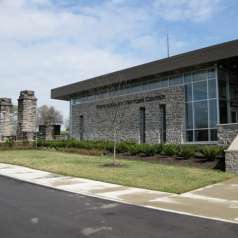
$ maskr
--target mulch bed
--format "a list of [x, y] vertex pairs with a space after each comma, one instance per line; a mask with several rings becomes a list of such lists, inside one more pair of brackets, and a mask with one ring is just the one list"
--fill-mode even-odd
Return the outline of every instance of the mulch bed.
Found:
[[186, 159], [179, 157], [157, 156], [147, 156], [149, 157], [141, 156], [133, 156], [123, 155], [119, 155], [118, 158], [121, 159], [125, 159], [140, 160], [153, 163], [158, 163], [167, 165], [184, 166], [206, 169], [213, 169], [225, 171], [225, 159], [223, 158], [218, 159], [214, 161], [210, 161], [201, 157], [197, 157], [189, 159]]

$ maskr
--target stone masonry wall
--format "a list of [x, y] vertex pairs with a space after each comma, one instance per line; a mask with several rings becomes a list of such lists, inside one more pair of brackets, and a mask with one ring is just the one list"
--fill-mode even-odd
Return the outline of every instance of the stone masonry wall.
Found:
[[72, 106], [72, 125], [71, 136], [80, 139], [80, 116], [83, 116], [84, 123], [83, 134], [84, 139], [113, 139], [113, 129], [111, 116], [112, 118], [118, 107], [113, 106], [116, 102], [121, 104], [119, 112], [120, 123], [118, 123], [117, 134], [119, 140], [132, 140], [139, 143], [140, 141], [140, 116], [139, 112], [141, 107], [145, 107], [145, 113], [146, 117], [145, 128], [146, 143], [160, 143], [160, 129], [161, 125], [160, 118], [160, 105], [162, 104], [166, 105], [166, 131], [167, 143], [180, 143], [184, 141], [185, 104], [184, 91], [183, 87], [177, 87], [168, 89], [160, 90], [151, 92], [117, 97], [117, 99], [108, 99], [90, 103], [86, 103]]
[[13, 131], [12, 116], [12, 106], [13, 108], [12, 102], [10, 98], [0, 98], [0, 141], [5, 139], [3, 138], [5, 138], [9, 137], [13, 135]]
[[229, 172], [238, 173], [238, 151], [226, 151], [225, 164], [226, 162], [226, 171]]
[[20, 93], [20, 96], [18, 100], [18, 113], [17, 134], [17, 139], [20, 140], [34, 140], [36, 132], [36, 121], [37, 99], [36, 99], [33, 91], [25, 90]]
[[218, 144], [221, 145], [230, 145], [234, 139], [238, 134], [238, 124], [222, 124], [218, 126]]

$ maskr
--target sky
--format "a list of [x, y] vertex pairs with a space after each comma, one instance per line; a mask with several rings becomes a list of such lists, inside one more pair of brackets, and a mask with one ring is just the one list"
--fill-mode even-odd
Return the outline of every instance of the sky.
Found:
[[54, 88], [132, 66], [167, 57], [166, 36], [168, 31], [170, 38], [170, 50], [172, 55], [232, 40], [238, 39], [238, 0], [124, 0], [0, 0], [0, 97], [9, 97], [13, 99], [13, 103], [17, 105], [17, 99], [21, 90], [34, 90], [38, 99], [38, 107], [45, 104], [54, 106], [63, 113], [65, 120], [69, 114], [69, 106], [66, 101], [50, 100], [50, 89]]

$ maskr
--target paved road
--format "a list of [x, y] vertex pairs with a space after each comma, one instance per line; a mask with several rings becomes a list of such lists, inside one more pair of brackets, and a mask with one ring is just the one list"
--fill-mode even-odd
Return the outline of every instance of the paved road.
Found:
[[238, 238], [238, 225], [180, 215], [133, 206], [126, 205], [85, 196], [77, 195], [69, 193], [50, 189], [3, 177], [0, 177], [0, 237], [3, 238], [68, 238], [91, 237], [112, 238], [155, 238], [174, 238], [200, 238], [205, 237], [214, 238]]

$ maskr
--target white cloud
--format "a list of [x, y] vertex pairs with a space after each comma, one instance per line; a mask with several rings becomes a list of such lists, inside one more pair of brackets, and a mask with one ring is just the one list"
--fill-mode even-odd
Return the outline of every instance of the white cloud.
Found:
[[200, 22], [205, 21], [210, 18], [217, 12], [220, 7], [220, 4], [221, 0], [154, 0], [154, 5], [158, 14], [159, 15], [163, 18], [170, 21], [186, 20], [190, 20], [196, 22]]
[[[122, 22], [121, 16], [110, 4], [104, 7], [88, 8], [82, 9], [83, 13], [77, 14], [63, 9], [55, 11], [50, 8], [38, 8], [29, 4], [25, 1], [15, 0], [11, 1], [5, 0], [0, 2], [0, 80], [1, 84], [0, 91], [0, 97], [12, 97], [15, 102], [20, 90], [27, 89], [35, 90], [39, 100], [39, 104], [51, 103], [60, 107], [66, 115], [66, 103], [60, 103], [56, 101], [50, 101], [50, 89], [56, 87], [84, 79], [130, 66], [140, 62], [134, 58], [128, 58], [113, 51], [115, 41], [121, 41], [120, 36], [124, 39], [132, 39], [137, 32], [136, 24], [138, 17], [136, 12], [134, 17], [126, 13]], [[43, 4], [43, 1], [37, 1], [38, 4]]]
[[[163, 57], [164, 39], [158, 34], [154, 34], [154, 30], [157, 14], [151, 5], [147, 7], [130, 5], [124, 0], [116, 0], [106, 1], [99, 5], [78, 6], [73, 10], [69, 8], [57, 7], [49, 0], [0, 0], [0, 84], [0, 97], [12, 97], [15, 102], [20, 90], [27, 89], [35, 90], [39, 100], [39, 105], [46, 104], [56, 105], [67, 114], [67, 103], [50, 100], [50, 89], [70, 83], [144, 62], [149, 59]], [[190, 1], [180, 0], [181, 4], [176, 5], [176, 1], [161, 1], [157, 0], [156, 7], [157, 11], [163, 7], [164, 13], [175, 6], [179, 9]], [[187, 44], [174, 38], [173, 43], [174, 51], [178, 52], [185, 48]], [[190, 11], [196, 8], [195, 0], [191, 0], [191, 4], [186, 8], [189, 13], [185, 14], [186, 18], [194, 16]], [[202, 18], [212, 12], [209, 7], [207, 11], [201, 10], [196, 15]], [[168, 17], [168, 19], [180, 19], [182, 12], [178, 11], [174, 18]], [[206, 7], [205, 0], [200, 0]], [[162, 10], [158, 13], [162, 15]], [[157, 23], [156, 28], [160, 28]]]

